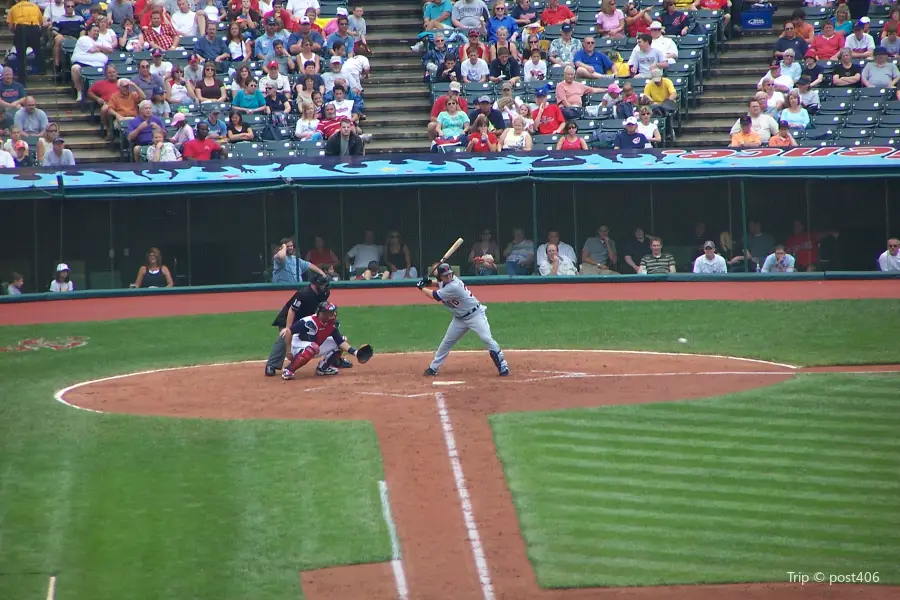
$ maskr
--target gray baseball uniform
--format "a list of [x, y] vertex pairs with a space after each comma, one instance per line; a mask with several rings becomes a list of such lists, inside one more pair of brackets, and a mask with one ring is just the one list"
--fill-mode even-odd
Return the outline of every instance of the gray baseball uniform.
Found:
[[488, 349], [499, 371], [508, 370], [508, 365], [498, 344], [492, 337], [489, 323], [486, 316], [486, 307], [482, 305], [466, 286], [462, 280], [454, 276], [449, 281], [442, 283], [440, 289], [431, 293], [435, 300], [443, 303], [454, 315], [431, 363], [429, 368], [437, 372], [449, 354], [454, 345], [470, 330], [476, 333]]

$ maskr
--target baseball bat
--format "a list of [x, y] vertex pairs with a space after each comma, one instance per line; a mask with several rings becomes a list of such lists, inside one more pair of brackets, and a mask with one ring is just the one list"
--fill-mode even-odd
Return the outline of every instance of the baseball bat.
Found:
[[427, 277], [430, 277], [435, 273], [436, 269], [439, 264], [448, 260], [463, 243], [464, 242], [463, 238], [459, 237], [454, 243], [446, 252], [442, 257], [432, 268]]

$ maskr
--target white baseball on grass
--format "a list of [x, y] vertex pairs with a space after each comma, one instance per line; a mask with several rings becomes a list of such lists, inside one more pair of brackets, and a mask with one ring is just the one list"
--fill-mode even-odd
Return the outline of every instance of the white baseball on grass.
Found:
[[688, 340], [686, 338], [682, 337], [677, 339], [678, 343], [684, 344], [687, 343]]

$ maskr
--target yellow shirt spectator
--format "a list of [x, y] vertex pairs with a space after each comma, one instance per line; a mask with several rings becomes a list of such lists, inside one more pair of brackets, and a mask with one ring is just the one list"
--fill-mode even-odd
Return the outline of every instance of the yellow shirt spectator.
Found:
[[7, 23], [12, 26], [27, 25], [41, 25], [43, 20], [41, 10], [33, 3], [27, 0], [22, 0], [13, 6], [8, 12]]
[[660, 104], [675, 94], [675, 89], [673, 83], [669, 78], [664, 77], [657, 83], [650, 79], [647, 80], [643, 93], [646, 96], [650, 98], [653, 103]]

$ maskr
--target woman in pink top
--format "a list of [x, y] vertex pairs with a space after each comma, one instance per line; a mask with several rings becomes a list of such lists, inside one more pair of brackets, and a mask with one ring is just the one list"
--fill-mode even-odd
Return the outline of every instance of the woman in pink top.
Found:
[[597, 31], [598, 36], [617, 38], [625, 38], [625, 18], [623, 12], [617, 8], [614, 0], [603, 0], [601, 11], [596, 15]]

